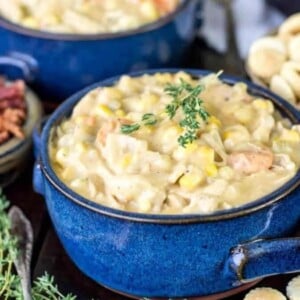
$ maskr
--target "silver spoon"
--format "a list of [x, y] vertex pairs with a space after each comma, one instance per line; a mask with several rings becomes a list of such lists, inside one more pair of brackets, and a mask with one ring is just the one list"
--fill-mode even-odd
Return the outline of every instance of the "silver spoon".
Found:
[[21, 210], [18, 207], [14, 206], [9, 211], [8, 215], [11, 221], [11, 231], [14, 236], [18, 239], [18, 255], [14, 263], [17, 272], [21, 279], [21, 283], [23, 294], [24, 300], [32, 300], [31, 291], [31, 281], [30, 268], [32, 252], [33, 244], [33, 232], [32, 227], [29, 221]]

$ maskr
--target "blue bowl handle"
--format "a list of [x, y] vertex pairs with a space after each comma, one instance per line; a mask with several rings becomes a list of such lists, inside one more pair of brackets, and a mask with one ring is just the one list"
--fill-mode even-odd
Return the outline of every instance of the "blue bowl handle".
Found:
[[35, 126], [32, 133], [33, 144], [33, 148], [34, 154], [35, 159], [39, 159], [39, 152], [41, 148], [41, 136], [43, 128], [47, 121], [49, 117], [50, 116], [44, 116]]
[[5, 56], [0, 56], [0, 65], [5, 65], [12, 66], [18, 68], [22, 71], [24, 80], [29, 83], [34, 81], [36, 77], [38, 70], [38, 66], [37, 62], [34, 58], [29, 55], [18, 52], [12, 52]]
[[45, 190], [44, 180], [44, 176], [42, 172], [40, 160], [37, 160], [34, 165], [33, 174], [33, 185], [34, 191], [43, 196], [45, 195], [44, 189]]
[[33, 130], [32, 136], [33, 142], [33, 146], [34, 154], [36, 161], [34, 165], [33, 174], [33, 187], [36, 192], [42, 195], [44, 195], [44, 176], [42, 172], [40, 158], [41, 140], [41, 136], [43, 128], [47, 121], [49, 117], [50, 116], [45, 116], [41, 121], [37, 123]]
[[274, 239], [268, 240], [264, 239], [256, 240], [243, 244], [241, 244], [231, 249], [231, 254], [228, 261], [229, 272], [233, 277], [234, 284], [248, 283], [247, 282], [277, 274], [300, 272], [300, 238], [283, 238], [281, 239]]

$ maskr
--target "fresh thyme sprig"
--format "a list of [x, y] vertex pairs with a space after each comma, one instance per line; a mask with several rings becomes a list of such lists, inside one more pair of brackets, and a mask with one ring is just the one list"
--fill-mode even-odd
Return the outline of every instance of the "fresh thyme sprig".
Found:
[[181, 79], [180, 78], [180, 83], [176, 85], [177, 84], [169, 84], [165, 89], [166, 93], [173, 98], [172, 102], [166, 106], [166, 112], [171, 120], [174, 118], [179, 108], [183, 111], [184, 117], [179, 123], [180, 126], [185, 129], [185, 133], [183, 135], [179, 136], [178, 141], [181, 146], [186, 147], [186, 145], [192, 142], [197, 139], [197, 132], [201, 126], [200, 120], [206, 122], [210, 115], [203, 106], [203, 101], [199, 97], [200, 93], [204, 90], [204, 86], [200, 84], [194, 87], [188, 83]]
[[[165, 111], [171, 120], [175, 117], [177, 112], [181, 107], [184, 117], [179, 123], [180, 126], [186, 130], [183, 135], [179, 136], [178, 143], [183, 147], [197, 139], [197, 134], [202, 122], [206, 122], [209, 116], [210, 116], [203, 105], [203, 101], [198, 97], [205, 87], [201, 84], [193, 86], [181, 78], [179, 84], [168, 84], [164, 90], [167, 94], [173, 98], [171, 102], [166, 105]], [[125, 134], [130, 134], [140, 129], [142, 125], [153, 125], [158, 122], [158, 118], [152, 113], [143, 114], [142, 123], [127, 124], [121, 126], [121, 132]]]
[[148, 113], [143, 115], [141, 120], [142, 122], [141, 124], [137, 123], [131, 124], [123, 124], [121, 127], [121, 132], [125, 134], [130, 134], [140, 129], [142, 125], [154, 125], [157, 123], [157, 119], [155, 115], [151, 113]]
[[[11, 227], [10, 220], [5, 210], [9, 207], [9, 203], [0, 189], [0, 299], [7, 300], [23, 300], [23, 295], [21, 285], [21, 280], [19, 276], [15, 274], [14, 263], [15, 259], [18, 255], [18, 251], [17, 247], [18, 243], [16, 238], [10, 233]], [[32, 293], [32, 300], [74, 300], [77, 298], [70, 294], [64, 296], [58, 289], [57, 285], [54, 284], [54, 278], [45, 273], [45, 275], [36, 279], [33, 284]]]
[[9, 203], [4, 195], [0, 191], [0, 299], [23, 299], [22, 294], [20, 279], [18, 276], [13, 273], [14, 269], [13, 263], [17, 255], [17, 240], [10, 233], [10, 221], [8, 216], [5, 212], [9, 205]]
[[76, 297], [70, 294], [68, 294], [65, 296], [59, 291], [57, 286], [54, 282], [54, 277], [49, 275], [47, 272], [44, 275], [36, 279], [33, 285], [32, 291], [33, 299], [34, 300], [51, 299], [70, 300], [74, 300], [77, 298]]

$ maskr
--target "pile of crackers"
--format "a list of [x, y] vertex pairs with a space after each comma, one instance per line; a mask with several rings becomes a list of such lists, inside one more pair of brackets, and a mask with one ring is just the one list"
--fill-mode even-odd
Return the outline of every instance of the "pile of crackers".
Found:
[[264, 37], [257, 40], [251, 45], [247, 61], [247, 67], [251, 77], [270, 88], [271, 90], [299, 108], [300, 108], [300, 12], [289, 17], [279, 28], [277, 33], [271, 36]]

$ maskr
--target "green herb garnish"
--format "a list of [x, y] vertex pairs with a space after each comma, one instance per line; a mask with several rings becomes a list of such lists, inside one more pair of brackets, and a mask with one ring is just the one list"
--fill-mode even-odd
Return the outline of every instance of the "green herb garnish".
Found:
[[[15, 273], [14, 262], [18, 254], [18, 240], [10, 233], [11, 227], [10, 220], [5, 210], [9, 207], [9, 203], [0, 190], [0, 299], [7, 300], [23, 300], [23, 296], [20, 277]], [[54, 284], [54, 278], [50, 276], [47, 273], [43, 276], [38, 278], [33, 282], [32, 295], [33, 300], [59, 299], [60, 300], [74, 300], [77, 298], [70, 294], [64, 296], [58, 289], [57, 285]]]
[[49, 275], [50, 274], [45, 273], [44, 275], [36, 279], [33, 285], [32, 292], [33, 297], [32, 295], [33, 300], [53, 299], [66, 300], [74, 300], [78, 297], [69, 294], [65, 296], [59, 291], [57, 286], [54, 281], [54, 277]]
[[172, 102], [166, 106], [166, 112], [171, 120], [174, 118], [179, 108], [183, 111], [184, 117], [179, 123], [180, 126], [185, 129], [185, 133], [178, 138], [179, 144], [184, 147], [188, 144], [192, 142], [197, 139], [197, 132], [201, 125], [200, 121], [206, 122], [210, 115], [203, 106], [203, 101], [199, 97], [200, 94], [204, 89], [203, 85], [198, 85], [194, 87], [188, 83], [180, 79], [180, 83], [176, 85], [169, 84], [165, 89], [166, 93], [173, 98]]
[[123, 125], [121, 127], [121, 132], [125, 134], [129, 134], [133, 133], [133, 132], [138, 130], [140, 127], [140, 125], [136, 123], [137, 124], [133, 124], [127, 125], [129, 124]]
[[[205, 87], [199, 84], [195, 87], [181, 79], [179, 84], [168, 84], [164, 90], [166, 94], [172, 97], [172, 102], [167, 105], [166, 106], [165, 110], [171, 120], [174, 118], [178, 110], [181, 109], [183, 113], [184, 117], [179, 123], [180, 126], [185, 129], [185, 133], [178, 138], [178, 143], [183, 147], [197, 139], [197, 133], [200, 128], [203, 121], [206, 122], [209, 116], [210, 116], [203, 105], [203, 101], [198, 97]], [[142, 118], [141, 123], [137, 123], [128, 125], [121, 125], [121, 132], [125, 134], [130, 134], [140, 129], [142, 125], [154, 125], [158, 122], [158, 118], [152, 113], [145, 113]]]
[[135, 131], [139, 130], [142, 125], [154, 125], [157, 123], [157, 119], [155, 115], [151, 113], [148, 113], [143, 115], [141, 120], [142, 122], [142, 124], [137, 123], [131, 124], [122, 125], [121, 128], [121, 132], [125, 134], [130, 134], [134, 132]]
[[155, 115], [152, 113], [146, 113], [148, 114], [144, 114], [142, 118], [142, 120], [145, 126], [146, 125], [155, 125], [157, 123], [157, 119]]

